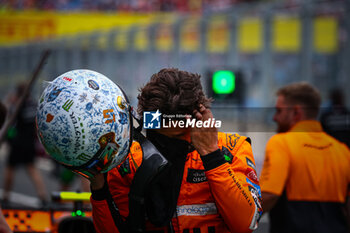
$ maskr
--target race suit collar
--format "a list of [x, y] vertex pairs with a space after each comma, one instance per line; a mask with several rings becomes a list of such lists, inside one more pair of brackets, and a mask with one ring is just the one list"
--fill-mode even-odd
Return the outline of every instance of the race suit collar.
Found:
[[168, 160], [172, 162], [181, 158], [183, 159], [183, 162], [186, 158], [188, 153], [192, 152], [194, 149], [192, 145], [187, 141], [174, 138], [171, 138], [151, 130], [147, 130], [146, 133], [147, 137]]

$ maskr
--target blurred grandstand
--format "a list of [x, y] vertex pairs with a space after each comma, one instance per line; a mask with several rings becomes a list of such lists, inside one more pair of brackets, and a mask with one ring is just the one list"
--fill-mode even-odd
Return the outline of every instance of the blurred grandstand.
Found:
[[[130, 98], [132, 105], [136, 105], [137, 90], [151, 75], [164, 67], [175, 67], [202, 74], [204, 87], [210, 92], [211, 87], [210, 74], [216, 70], [228, 70], [239, 74], [240, 83], [234, 89], [242, 91], [240, 101], [228, 98], [223, 101], [219, 98], [214, 102], [213, 107], [217, 119], [223, 119], [223, 131], [258, 132], [274, 132], [274, 125], [272, 121], [274, 98], [274, 91], [279, 87], [290, 82], [303, 80], [311, 82], [320, 89], [325, 100], [329, 90], [339, 87], [346, 95], [346, 104], [350, 103], [350, 93], [346, 91], [350, 84], [350, 67], [347, 63], [350, 59], [350, 2], [343, 0], [328, 1], [318, 0], [288, 0], [284, 1], [194, 0], [189, 1], [179, 0], [97, 0], [58, 0], [9, 0], [1, 1], [0, 22], [0, 94], [2, 99], [18, 81], [28, 78], [38, 60], [43, 49], [50, 47], [53, 51], [34, 89], [34, 94], [38, 95], [47, 81], [52, 80], [60, 74], [68, 70], [85, 68], [95, 70], [106, 75], [123, 87]], [[263, 147], [257, 152], [263, 156]]]
[[[182, 0], [57, 0], [5, 0], [3, 4], [4, 8], [15, 10], [26, 10], [30, 9], [43, 10], [68, 11], [82, 10], [87, 11], [130, 11], [135, 12], [139, 11], [141, 12], [172, 11], [181, 12], [198, 11], [215, 10], [226, 9], [242, 2], [253, 2], [256, 0]], [[294, 0], [289, 2], [295, 2]]]

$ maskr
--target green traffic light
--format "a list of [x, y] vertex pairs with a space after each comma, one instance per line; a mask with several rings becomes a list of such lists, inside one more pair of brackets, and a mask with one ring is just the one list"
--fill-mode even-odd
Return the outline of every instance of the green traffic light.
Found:
[[212, 86], [213, 90], [215, 94], [230, 94], [234, 92], [235, 88], [235, 76], [234, 72], [226, 70], [221, 70], [213, 73]]
[[83, 216], [84, 218], [85, 214], [83, 211], [79, 210], [76, 211], [71, 213], [71, 214], [73, 217], [82, 216]]

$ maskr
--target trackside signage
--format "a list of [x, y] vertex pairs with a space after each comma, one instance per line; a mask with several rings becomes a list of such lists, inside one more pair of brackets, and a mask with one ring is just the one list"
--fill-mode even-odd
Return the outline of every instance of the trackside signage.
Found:
[[195, 119], [188, 115], [178, 114], [168, 115], [160, 113], [159, 110], [155, 111], [143, 112], [143, 128], [148, 129], [172, 128], [191, 128], [189, 127], [198, 128], [220, 128], [222, 124], [221, 120], [216, 120], [214, 117], [204, 121]]

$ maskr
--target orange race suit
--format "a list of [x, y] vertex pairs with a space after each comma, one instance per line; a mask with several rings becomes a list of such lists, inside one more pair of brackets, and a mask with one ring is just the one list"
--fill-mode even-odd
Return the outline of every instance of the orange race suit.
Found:
[[350, 152], [346, 145], [323, 132], [321, 125], [318, 121], [309, 120], [307, 121], [300, 121], [287, 132], [274, 135], [268, 142], [266, 148], [266, 155], [260, 178], [261, 191], [271, 193], [280, 196], [279, 200], [270, 212], [270, 232], [287, 233], [301, 232], [316, 233], [327, 233], [331, 232], [344, 233], [348, 232], [346, 220], [344, 212], [348, 189], [350, 182]]
[[[257, 228], [257, 223], [262, 213], [260, 188], [249, 138], [236, 134], [218, 132], [218, 150], [205, 156], [200, 156], [196, 150], [189, 151], [185, 156], [181, 182], [175, 210], [170, 221], [170, 227], [157, 227], [148, 222], [146, 224], [146, 232], [164, 232], [205, 233], [250, 232]], [[129, 155], [124, 163], [108, 172], [108, 187], [123, 220], [127, 219], [129, 212], [129, 194], [132, 181], [137, 170], [140, 166], [143, 158], [140, 144], [134, 140], [131, 146]], [[98, 233], [119, 232], [111, 217], [107, 202], [101, 190], [92, 191], [91, 201], [93, 208], [93, 222]]]

